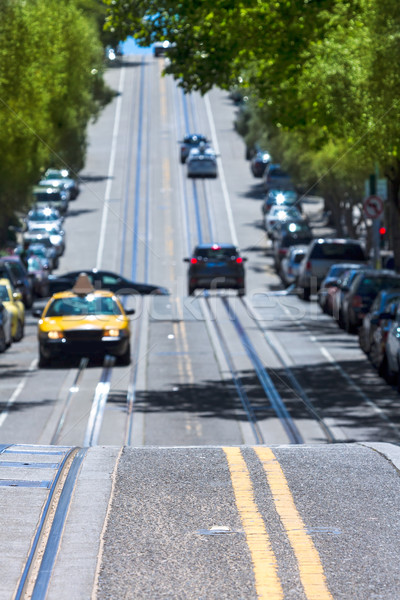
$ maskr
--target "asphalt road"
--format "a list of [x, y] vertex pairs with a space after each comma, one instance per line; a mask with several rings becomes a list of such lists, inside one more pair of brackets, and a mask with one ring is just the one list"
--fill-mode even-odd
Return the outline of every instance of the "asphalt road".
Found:
[[[251, 598], [276, 597], [395, 598], [398, 589], [397, 512], [397, 447], [400, 437], [398, 410], [400, 396], [377, 376], [358, 346], [357, 337], [346, 334], [312, 302], [306, 303], [286, 292], [274, 270], [270, 245], [263, 231], [260, 206], [263, 195], [261, 182], [252, 177], [242, 141], [232, 128], [236, 108], [225, 92], [185, 96], [170, 78], [160, 77], [164, 59], [132, 55], [121, 68], [110, 69], [106, 78], [118, 94], [90, 129], [87, 162], [82, 176], [82, 193], [70, 206], [66, 220], [67, 248], [58, 272], [96, 267], [116, 271], [131, 279], [166, 286], [170, 296], [129, 298], [136, 311], [132, 324], [132, 365], [105, 370], [100, 360], [86, 366], [64, 361], [45, 369], [37, 369], [36, 320], [28, 313], [25, 338], [0, 355], [0, 443], [25, 445], [0, 455], [0, 493], [2, 497], [0, 572], [7, 573], [0, 598], [12, 598], [50, 488], [14, 482], [51, 482], [51, 473], [41, 472], [35, 448], [49, 458], [49, 448], [89, 446], [77, 483], [49, 591], [49, 598], [89, 598], [96, 588], [98, 598]], [[246, 258], [247, 296], [242, 300], [232, 291], [187, 297], [185, 256], [200, 242], [237, 242]], [[188, 130], [207, 134], [218, 153], [219, 177], [215, 180], [190, 181], [178, 159], [179, 141]], [[321, 202], [311, 194], [303, 205], [319, 236], [328, 233], [319, 221]], [[21, 452], [21, 462], [3, 466], [14, 452]], [[280, 500], [288, 512], [278, 511]], [[291, 531], [302, 531], [294, 540]]]

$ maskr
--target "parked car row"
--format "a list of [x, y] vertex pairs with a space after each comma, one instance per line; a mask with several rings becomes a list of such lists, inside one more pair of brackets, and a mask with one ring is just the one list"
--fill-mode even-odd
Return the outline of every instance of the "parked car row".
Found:
[[400, 275], [391, 270], [385, 269], [373, 269], [361, 264], [334, 264], [330, 268], [318, 292], [318, 302], [325, 313], [332, 315], [340, 326], [350, 333], [357, 333], [360, 347], [367, 356], [380, 375], [386, 379], [391, 384], [395, 383], [400, 392]]

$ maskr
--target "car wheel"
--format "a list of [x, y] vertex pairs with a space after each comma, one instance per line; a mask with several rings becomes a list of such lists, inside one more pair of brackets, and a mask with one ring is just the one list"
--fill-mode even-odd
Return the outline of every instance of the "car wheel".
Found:
[[18, 320], [16, 333], [13, 339], [14, 342], [18, 342], [19, 341], [23, 338], [24, 332], [24, 323], [19, 320]]
[[50, 365], [50, 359], [44, 356], [40, 347], [39, 348], [39, 357], [38, 366], [39, 368], [43, 368]]
[[389, 362], [385, 351], [382, 363], [384, 363], [384, 370], [385, 374], [384, 377], [387, 382], [391, 385], [395, 382], [396, 376], [396, 374], [390, 369]]
[[191, 286], [189, 286], [188, 290], [188, 294], [189, 296], [194, 295], [195, 289], [197, 289]]
[[125, 366], [129, 365], [131, 362], [131, 348], [129, 343], [127, 349], [124, 354], [119, 357], [118, 358], [118, 364]]
[[243, 296], [245, 295], [245, 288], [239, 288], [238, 291], [238, 296], [242, 297]]
[[311, 289], [308, 287], [306, 287], [302, 289], [301, 294], [301, 298], [305, 301], [309, 301], [310, 299], [311, 293]]
[[6, 350], [7, 346], [4, 330], [2, 328], [0, 331], [0, 353], [4, 352]]

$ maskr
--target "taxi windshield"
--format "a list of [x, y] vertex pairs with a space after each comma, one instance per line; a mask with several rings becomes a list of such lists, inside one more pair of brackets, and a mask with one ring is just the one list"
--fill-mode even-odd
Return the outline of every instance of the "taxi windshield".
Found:
[[6, 286], [1, 285], [0, 288], [0, 300], [3, 301], [9, 301], [10, 298], [9, 297], [8, 291], [6, 287]]
[[103, 297], [91, 294], [81, 297], [71, 297], [55, 299], [49, 307], [45, 316], [48, 317], [64, 316], [105, 315], [122, 315], [121, 311], [116, 301], [111, 297]]

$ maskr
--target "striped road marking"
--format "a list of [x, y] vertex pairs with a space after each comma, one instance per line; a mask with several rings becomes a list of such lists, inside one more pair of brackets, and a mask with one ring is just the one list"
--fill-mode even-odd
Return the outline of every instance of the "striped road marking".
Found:
[[305, 525], [296, 507], [286, 479], [281, 467], [276, 457], [269, 448], [259, 447], [254, 449], [265, 471], [276, 509], [294, 552], [305, 594], [308, 600], [332, 600], [332, 596], [328, 589], [320, 558], [311, 538], [307, 533]]
[[254, 497], [254, 493], [247, 467], [239, 448], [231, 447], [225, 447], [224, 451], [228, 461], [236, 502], [253, 562], [253, 566], [257, 596], [261, 600], [282, 600], [284, 596], [279, 578], [276, 558], [272, 550], [268, 534], [266, 530], [264, 520], [257, 507]]

